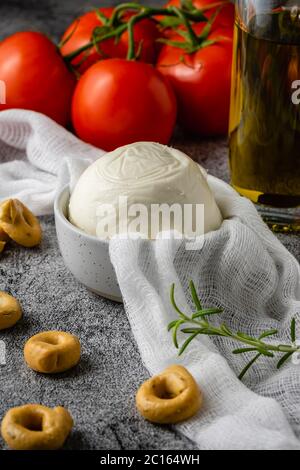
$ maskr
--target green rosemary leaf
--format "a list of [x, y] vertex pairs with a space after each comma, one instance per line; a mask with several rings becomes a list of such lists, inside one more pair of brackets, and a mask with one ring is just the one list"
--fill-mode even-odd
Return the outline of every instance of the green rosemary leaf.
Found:
[[193, 301], [197, 310], [198, 311], [202, 310], [202, 306], [199, 298], [193, 281], [191, 280], [189, 285]]
[[200, 328], [183, 328], [185, 329], [181, 329], [181, 333], [182, 332], [186, 334], [193, 334], [197, 332], [199, 332], [199, 334], [202, 332]]
[[232, 333], [228, 327], [224, 324], [223, 323], [220, 327], [221, 331], [225, 333], [227, 335], [231, 336], [232, 334]]
[[220, 331], [213, 330], [208, 328], [204, 328], [201, 330], [201, 334], [203, 334], [213, 336], [219, 336], [223, 337], [226, 336], [225, 334]]
[[183, 354], [183, 353], [194, 338], [199, 334], [201, 333], [198, 332], [196, 332], [193, 334], [185, 341], [180, 349], [179, 354], [179, 356]]
[[212, 330], [208, 328], [210, 327], [206, 328], [202, 328], [200, 331], [201, 334], [208, 335], [214, 335], [214, 331], [212, 331]]
[[291, 352], [291, 346], [289, 345], [278, 345], [278, 348], [277, 346], [278, 351], [283, 352]]
[[175, 286], [174, 282], [171, 286], [170, 295], [170, 300], [172, 305], [177, 312], [181, 317], [182, 317], [186, 316], [184, 314], [179, 308], [176, 303], [175, 298]]
[[263, 348], [257, 347], [257, 351], [258, 351], [263, 355], [269, 357], [274, 357], [274, 354], [271, 352]]
[[292, 318], [291, 325], [291, 341], [294, 343], [296, 340], [296, 319], [294, 318]]
[[277, 365], [277, 369], [280, 369], [285, 362], [290, 358], [293, 353], [294, 352], [289, 352], [282, 356], [282, 358], [278, 361]]
[[179, 348], [177, 337], [178, 328], [184, 323], [184, 320], [179, 320], [175, 326], [173, 332], [173, 340], [174, 344], [177, 349]]
[[240, 349], [236, 349], [231, 352], [234, 354], [241, 354], [249, 352], [252, 352], [258, 350], [255, 348], [238, 348]]
[[170, 322], [167, 328], [168, 332], [172, 329], [174, 328], [178, 321], [179, 320], [175, 320], [171, 322]]
[[[209, 315], [221, 313], [222, 309], [213, 307], [206, 309], [202, 309], [200, 300], [196, 291], [193, 281], [190, 281], [190, 287], [192, 299], [197, 309], [197, 310], [191, 317], [183, 313], [176, 304], [174, 292], [175, 292], [175, 285], [171, 285], [171, 291], [170, 296], [172, 305], [179, 315], [179, 319], [171, 322], [168, 327], [169, 331], [173, 329], [173, 338], [175, 346], [179, 349], [179, 356], [183, 353], [196, 336], [201, 335], [228, 337], [243, 344], [243, 346], [232, 351], [234, 355], [250, 352], [256, 352], [256, 355], [246, 365], [238, 377], [242, 379], [249, 369], [257, 360], [262, 355], [268, 357], [273, 358], [275, 353], [283, 353], [283, 354], [277, 365], [278, 370], [294, 352], [300, 351], [300, 347], [295, 346], [296, 336], [296, 321], [294, 317], [291, 322], [291, 344], [269, 344], [263, 342], [262, 339], [279, 333], [276, 329], [263, 331], [258, 338], [249, 335], [242, 332], [232, 332], [224, 323], [218, 327], [208, 321]], [[189, 336], [180, 347], [178, 346], [177, 335], [178, 330], [183, 323], [187, 326], [179, 331]]]
[[268, 337], [274, 335], [278, 333], [278, 330], [274, 329], [270, 330], [268, 330], [264, 332], [260, 335], [258, 339], [260, 340], [266, 337]]
[[253, 341], [256, 341], [256, 339], [246, 334], [241, 332], [237, 332], [236, 334], [239, 338]]
[[206, 316], [217, 314], [219, 314], [223, 312], [223, 309], [215, 308], [206, 308], [208, 309], [203, 309], [197, 312], [192, 315], [192, 319], [195, 319], [204, 316], [208, 315]]
[[261, 355], [261, 353], [258, 353], [244, 368], [239, 375], [238, 378], [241, 380], [250, 368], [257, 360]]

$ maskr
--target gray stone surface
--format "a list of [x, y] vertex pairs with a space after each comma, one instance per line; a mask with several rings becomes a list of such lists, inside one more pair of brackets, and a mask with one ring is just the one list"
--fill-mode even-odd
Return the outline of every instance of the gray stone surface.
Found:
[[[171, 428], [153, 425], [144, 421], [135, 410], [134, 395], [139, 384], [147, 378], [147, 372], [143, 366], [122, 305], [111, 302], [96, 296], [80, 286], [64, 266], [58, 249], [52, 217], [43, 217], [42, 222], [44, 237], [41, 247], [30, 250], [11, 245], [0, 259], [0, 290], [6, 290], [20, 299], [24, 312], [24, 318], [13, 329], [0, 333], [0, 340], [5, 340], [7, 364], [0, 367], [0, 420], [8, 408], [30, 402], [42, 403], [49, 406], [62, 405], [69, 409], [75, 419], [75, 427], [65, 446], [68, 449], [193, 449], [194, 445]], [[72, 17], [89, 7], [93, 0], [23, 0], [0, 0], [0, 38], [20, 29], [40, 29], [58, 38]], [[79, 336], [83, 351], [81, 363], [74, 370], [55, 376], [43, 376], [28, 369], [23, 361], [22, 350], [26, 339], [37, 332], [50, 329], [60, 329], [69, 331]], [[178, 135], [173, 144], [189, 153], [215, 175], [228, 181], [227, 152], [225, 140], [197, 141]], [[294, 236], [280, 236], [286, 246], [300, 259], [299, 237]], [[112, 3], [102, 0], [100, 5]], [[1, 440], [0, 448], [6, 448]]]
[[[144, 421], [136, 412], [134, 402], [135, 393], [140, 383], [147, 378], [147, 372], [143, 366], [122, 305], [108, 301], [89, 292], [83, 287], [79, 285], [65, 267], [58, 250], [54, 225], [52, 217], [43, 217], [42, 222], [44, 237], [41, 247], [28, 250], [13, 246], [6, 250], [0, 261], [0, 290], [8, 291], [20, 300], [24, 311], [24, 318], [15, 327], [0, 334], [0, 339], [5, 341], [7, 364], [0, 366], [0, 419], [8, 408], [26, 403], [41, 403], [48, 406], [63, 405], [69, 409], [75, 421], [75, 427], [65, 447], [69, 449], [183, 449], [192, 448], [192, 444], [170, 429], [152, 425]], [[54, 376], [45, 376], [34, 372], [26, 367], [23, 358], [23, 347], [26, 340], [38, 331], [57, 329], [69, 331], [79, 336], [82, 346], [82, 358], [78, 366], [71, 371]], [[4, 445], [0, 440], [0, 448]]]

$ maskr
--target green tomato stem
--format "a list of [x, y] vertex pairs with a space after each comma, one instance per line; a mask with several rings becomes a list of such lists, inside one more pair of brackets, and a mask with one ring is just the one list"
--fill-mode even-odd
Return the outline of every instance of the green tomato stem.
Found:
[[[193, 12], [188, 12], [182, 9], [174, 7], [160, 8], [148, 7], [131, 2], [121, 4], [115, 8], [108, 25], [113, 29], [98, 39], [91, 41], [69, 54], [64, 56], [64, 60], [69, 63], [82, 53], [95, 46], [95, 44], [99, 43], [108, 39], [120, 36], [127, 28], [129, 35], [128, 53], [127, 57], [130, 61], [135, 59], [134, 32], [134, 28], [135, 24], [144, 19], [159, 15], [164, 16], [176, 16], [180, 18], [187, 29], [190, 39], [191, 44], [196, 45], [197, 43], [197, 37], [188, 21], [199, 22], [203, 21], [203, 15], [200, 10]], [[127, 10], [134, 10], [140, 12], [130, 18], [128, 24], [120, 22], [119, 21], [121, 13]]]
[[143, 6], [137, 3], [131, 2], [127, 2], [129, 3], [123, 3], [115, 7], [115, 8], [110, 19], [109, 24], [112, 27], [116, 26], [119, 22], [119, 18], [123, 12], [124, 11], [132, 10], [139, 11], [144, 8]]
[[101, 39], [95, 41], [91, 41], [83, 46], [79, 48], [71, 53], [64, 56], [64, 60], [68, 62], [70, 62], [75, 58], [82, 53], [95, 46], [95, 42], [99, 43], [105, 40], [113, 38], [121, 34], [126, 31], [127, 27], [127, 24], [122, 24], [114, 30], [111, 31], [101, 37]]
[[199, 43], [198, 38], [193, 29], [188, 19], [183, 11], [176, 7], [172, 7], [172, 9], [176, 15], [177, 16], [181, 19], [183, 24], [186, 28], [189, 38], [190, 45], [193, 46], [197, 46]]

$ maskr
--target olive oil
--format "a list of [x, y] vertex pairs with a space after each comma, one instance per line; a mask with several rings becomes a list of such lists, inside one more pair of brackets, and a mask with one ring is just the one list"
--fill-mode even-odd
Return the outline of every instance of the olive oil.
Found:
[[281, 9], [268, 14], [258, 14], [251, 19], [247, 27], [238, 21], [235, 26], [235, 33], [230, 122], [230, 161], [232, 184], [240, 193], [259, 203], [284, 208], [292, 208], [300, 205], [300, 105], [296, 99], [300, 76], [300, 8]]

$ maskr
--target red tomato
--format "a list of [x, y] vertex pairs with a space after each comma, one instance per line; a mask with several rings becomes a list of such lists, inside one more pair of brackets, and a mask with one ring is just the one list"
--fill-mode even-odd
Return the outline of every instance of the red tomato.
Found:
[[[61, 48], [61, 52], [63, 56], [73, 52], [90, 42], [94, 28], [104, 25], [94, 10], [85, 14], [73, 22], [63, 35], [62, 42], [69, 38]], [[78, 66], [78, 70], [82, 73], [101, 58], [126, 58], [128, 46], [128, 34], [126, 30], [121, 36], [117, 43], [114, 38], [106, 40], [100, 43], [101, 54], [93, 47], [75, 58], [72, 63], [74, 66]], [[142, 62], [154, 63], [157, 55], [157, 46], [156, 41], [158, 37], [158, 30], [155, 22], [150, 19], [145, 19], [135, 25], [134, 32], [135, 43], [137, 52], [140, 42], [142, 47], [140, 58]], [[101, 8], [100, 11], [108, 18], [112, 15], [113, 8]], [[127, 19], [132, 13], [126, 15]]]
[[[197, 52], [190, 54], [185, 53], [183, 49], [167, 45], [162, 48], [157, 63], [158, 70], [170, 80], [177, 97], [179, 123], [187, 130], [198, 135], [222, 135], [228, 132], [232, 53], [232, 30], [216, 29], [210, 34], [208, 39], [218, 39], [224, 37], [212, 45], [201, 48]], [[195, 30], [198, 34], [204, 26], [196, 25]], [[175, 36], [171, 39], [180, 40], [180, 38]]]
[[43, 113], [62, 125], [66, 125], [69, 119], [71, 100], [75, 84], [75, 80], [72, 73], [68, 69], [53, 43], [43, 34], [35, 32], [20, 32], [9, 37], [0, 43], [0, 79], [6, 83], [6, 104], [0, 104], [0, 110], [15, 108], [27, 109]]
[[121, 59], [110, 59], [98, 62], [88, 69], [80, 79], [75, 90], [72, 106], [72, 121], [77, 134], [81, 139], [96, 146], [109, 151], [123, 145], [139, 141], [154, 141], [164, 144], [168, 143], [173, 130], [176, 118], [176, 100], [169, 84], [157, 70], [149, 64]]
[[[205, 8], [211, 4], [215, 4], [217, 3], [224, 4], [222, 8], [215, 19], [213, 24], [213, 28], [222, 27], [227, 28], [233, 28], [234, 22], [234, 12], [235, 10], [234, 5], [226, 0], [191, 0], [194, 6], [199, 9]], [[203, 12], [207, 18], [210, 18], [216, 11], [218, 7], [214, 7]], [[180, 7], [180, 0], [170, 0], [165, 6], [167, 7], [172, 5]]]

